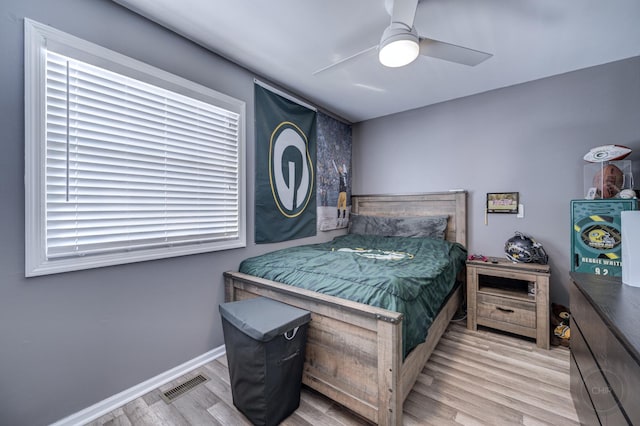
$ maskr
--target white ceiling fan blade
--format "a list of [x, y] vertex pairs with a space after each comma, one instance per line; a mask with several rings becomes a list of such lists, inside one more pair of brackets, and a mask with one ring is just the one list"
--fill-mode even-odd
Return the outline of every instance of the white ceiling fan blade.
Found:
[[405, 24], [409, 29], [413, 27], [415, 17], [418, 3], [419, 0], [390, 0], [392, 4], [391, 22], [397, 22]]
[[349, 56], [341, 59], [335, 62], [317, 70], [311, 74], [314, 75], [343, 64], [355, 58], [365, 54], [375, 49], [379, 46], [374, 45], [356, 53]]
[[455, 63], [471, 66], [477, 65], [493, 56], [492, 54], [487, 53], [464, 47], [428, 38], [420, 38], [420, 55], [432, 57]]

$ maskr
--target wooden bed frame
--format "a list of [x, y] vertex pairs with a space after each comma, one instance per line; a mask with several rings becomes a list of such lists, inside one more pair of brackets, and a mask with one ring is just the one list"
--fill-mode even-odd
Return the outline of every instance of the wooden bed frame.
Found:
[[[427, 339], [409, 353], [403, 362], [402, 328], [403, 314], [334, 297], [237, 272], [225, 272], [225, 296], [227, 301], [241, 300], [258, 296], [265, 296], [312, 312], [309, 326], [303, 375], [303, 383], [341, 404], [372, 422], [381, 425], [402, 425], [403, 403], [452, 317], [460, 305], [462, 298], [461, 285], [454, 291], [430, 327]], [[385, 216], [424, 216], [449, 215], [446, 239], [466, 245], [466, 191], [456, 192], [398, 195], [352, 196], [352, 212], [357, 214]], [[460, 273], [460, 279], [464, 280], [464, 273]]]

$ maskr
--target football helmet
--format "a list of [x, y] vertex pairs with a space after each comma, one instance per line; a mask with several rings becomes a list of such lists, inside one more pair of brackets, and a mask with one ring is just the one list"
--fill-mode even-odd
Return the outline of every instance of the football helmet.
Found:
[[548, 256], [541, 244], [537, 242], [531, 237], [517, 231], [514, 236], [507, 240], [505, 244], [505, 251], [507, 258], [514, 262], [548, 264]]

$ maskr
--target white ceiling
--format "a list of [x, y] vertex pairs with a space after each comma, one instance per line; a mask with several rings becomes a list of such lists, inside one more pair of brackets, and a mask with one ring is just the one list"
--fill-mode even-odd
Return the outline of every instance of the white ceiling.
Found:
[[420, 35], [494, 54], [492, 58], [474, 67], [470, 67], [422, 56], [407, 67], [392, 69], [379, 64], [375, 50], [318, 74], [313, 73], [335, 61], [377, 44], [390, 19], [384, 7], [384, 0], [271, 0], [113, 0], [161, 24], [321, 107], [350, 121], [356, 122], [601, 64], [640, 55], [640, 0], [420, 0], [414, 26]]

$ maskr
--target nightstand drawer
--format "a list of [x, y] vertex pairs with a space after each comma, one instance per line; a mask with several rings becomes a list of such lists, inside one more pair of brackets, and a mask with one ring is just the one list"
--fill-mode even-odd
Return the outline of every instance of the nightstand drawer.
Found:
[[487, 318], [493, 320], [516, 325], [528, 328], [536, 329], [536, 307], [535, 303], [516, 300], [477, 293], [477, 318]]

